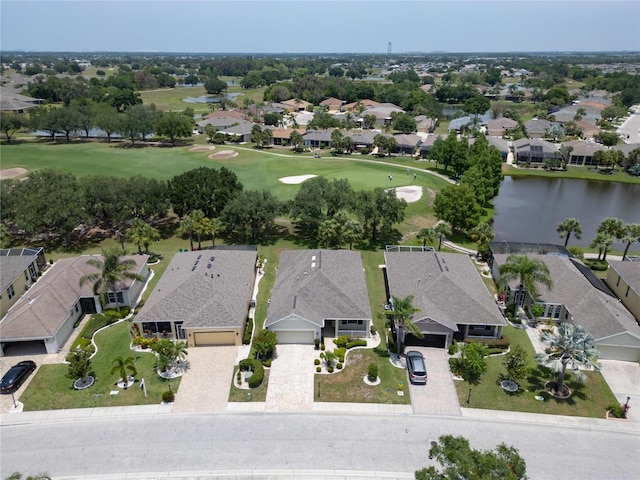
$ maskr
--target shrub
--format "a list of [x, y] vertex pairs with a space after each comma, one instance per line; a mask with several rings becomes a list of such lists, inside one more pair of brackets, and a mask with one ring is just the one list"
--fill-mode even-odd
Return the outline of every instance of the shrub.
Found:
[[390, 353], [389, 350], [383, 348], [377, 347], [376, 346], [373, 350], [378, 356], [386, 358], [390, 357]]
[[499, 339], [492, 338], [484, 339], [477, 339], [469, 340], [468, 343], [475, 343], [484, 345], [489, 348], [497, 348], [505, 350], [509, 348], [510, 344], [510, 339], [503, 337]]
[[360, 152], [363, 155], [368, 155], [370, 152], [369, 148], [365, 147], [366, 148], [362, 148]]
[[320, 359], [315, 359], [314, 361], [314, 365], [320, 365], [321, 361], [320, 363]]
[[454, 355], [458, 350], [458, 346], [456, 341], [454, 340], [452, 344], [449, 345], [448, 350], [448, 354], [450, 355]]
[[362, 346], [366, 347], [367, 345], [367, 341], [363, 339], [358, 339], [360, 340], [356, 340], [349, 342], [346, 346], [346, 348], [349, 349], [360, 346]]
[[120, 319], [124, 318], [129, 315], [131, 309], [127, 306], [123, 306], [125, 307], [121, 307], [119, 311], [118, 310], [113, 308], [105, 309], [102, 314], [118, 319]]
[[371, 362], [368, 366], [368, 376], [369, 380], [374, 381], [377, 379], [378, 373], [378, 368], [377, 364]]
[[342, 348], [336, 348], [334, 351], [335, 354], [339, 357], [344, 357], [346, 353], [346, 348], [344, 347], [340, 347]]
[[377, 331], [376, 326], [372, 324], [370, 328], [370, 331], [371, 335], [375, 335]]
[[330, 367], [327, 367], [327, 371], [330, 373], [333, 373], [334, 369], [332, 366], [328, 366]]
[[322, 351], [319, 355], [320, 358], [323, 359], [325, 358], [325, 353], [323, 352]]
[[249, 316], [246, 323], [245, 330], [243, 338], [243, 344], [248, 345], [249, 343], [250, 345], [253, 328], [253, 320]]
[[569, 252], [577, 258], [582, 259], [584, 258], [583, 250], [578, 247], [572, 246], [568, 248]]
[[88, 340], [92, 339], [95, 332], [100, 329], [117, 321], [117, 318], [103, 314], [93, 314], [85, 326], [82, 333], [82, 337]]
[[321, 343], [320, 348], [323, 352], [325, 349], [325, 344], [323, 343]]
[[166, 403], [174, 402], [175, 398], [175, 395], [173, 391], [169, 390], [168, 391], [164, 391], [162, 394], [162, 401]]
[[335, 344], [338, 348], [346, 347], [349, 342], [349, 337], [345, 335], [343, 335], [333, 340]]
[[590, 268], [591, 270], [600, 271], [606, 271], [608, 268], [608, 262], [606, 261], [594, 259], [584, 259], [584, 264]]
[[609, 411], [610, 415], [616, 418], [626, 418], [625, 410], [623, 406], [619, 404], [612, 404], [607, 407], [608, 412]]
[[261, 360], [262, 365], [265, 367], [270, 368], [272, 363], [272, 358], [269, 358]]
[[262, 364], [260, 361], [253, 359], [244, 359], [239, 362], [239, 366], [240, 370], [245, 371], [253, 371], [252, 375], [248, 378], [248, 384], [250, 388], [254, 388], [260, 386], [264, 378], [264, 369]]
[[343, 368], [343, 363], [337, 363], [336, 367], [339, 371], [340, 370]]
[[317, 368], [316, 366], [316, 372], [319, 373], [320, 373], [322, 369], [319, 365]]

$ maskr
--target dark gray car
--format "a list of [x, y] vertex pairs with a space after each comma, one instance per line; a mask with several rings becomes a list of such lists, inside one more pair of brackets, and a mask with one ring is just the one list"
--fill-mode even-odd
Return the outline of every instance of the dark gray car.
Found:
[[423, 355], [417, 351], [408, 351], [405, 355], [409, 379], [412, 384], [427, 384], [427, 370]]
[[32, 361], [28, 360], [20, 362], [9, 369], [0, 382], [0, 393], [5, 394], [11, 393], [17, 390], [31, 373], [35, 370], [36, 364]]

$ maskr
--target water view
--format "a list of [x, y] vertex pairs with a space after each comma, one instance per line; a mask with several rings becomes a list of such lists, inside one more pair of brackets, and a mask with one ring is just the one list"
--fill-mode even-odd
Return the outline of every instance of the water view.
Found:
[[[583, 233], [581, 241], [571, 237], [570, 244], [588, 247], [595, 236], [598, 225], [605, 217], [618, 217], [626, 223], [640, 223], [640, 184], [627, 184], [569, 179], [538, 178], [534, 177], [523, 178], [505, 177], [502, 183], [499, 196], [493, 201], [496, 209], [494, 221], [495, 240], [549, 243], [565, 243], [556, 230], [559, 223], [566, 218], [573, 217], [578, 219], [582, 226]], [[640, 245], [636, 242], [630, 249], [640, 253]], [[614, 244], [612, 248], [622, 250], [623, 244]]]

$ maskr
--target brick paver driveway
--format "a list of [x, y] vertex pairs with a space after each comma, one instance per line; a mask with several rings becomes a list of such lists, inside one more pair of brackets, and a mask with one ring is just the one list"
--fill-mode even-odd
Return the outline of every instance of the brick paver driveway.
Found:
[[276, 355], [272, 363], [269, 376], [269, 383], [266, 400], [265, 411], [282, 412], [301, 412], [312, 411], [313, 405], [314, 383], [315, 368], [313, 361], [316, 356], [313, 345], [276, 345]]
[[228, 399], [238, 347], [232, 346], [215, 346], [213, 347], [200, 347], [188, 349], [189, 370], [182, 378], [172, 411], [184, 413], [207, 412], [226, 412]]
[[454, 384], [450, 372], [448, 362], [449, 357], [445, 349], [422, 347], [407, 347], [407, 350], [416, 350], [424, 354], [428, 375], [427, 385], [411, 385], [408, 380], [413, 410], [414, 414], [435, 414], [460, 416], [461, 412]]

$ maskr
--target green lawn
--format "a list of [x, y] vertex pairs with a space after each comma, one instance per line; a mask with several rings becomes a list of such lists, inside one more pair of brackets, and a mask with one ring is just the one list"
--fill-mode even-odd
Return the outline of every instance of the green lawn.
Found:
[[[406, 370], [395, 367], [391, 364], [388, 357], [380, 357], [372, 349], [356, 349], [347, 353], [345, 366], [342, 371], [331, 374], [316, 374], [314, 385], [314, 400], [324, 402], [343, 402], [393, 404], [410, 404], [410, 396], [407, 381]], [[364, 383], [364, 378], [368, 372], [369, 363], [376, 363], [378, 367], [378, 375], [381, 380], [380, 384], [376, 386], [371, 386]], [[404, 388], [404, 396], [397, 395], [398, 386], [402, 381]]]
[[[250, 389], [241, 389], [236, 387], [232, 381], [231, 383], [228, 401], [231, 402], [265, 402], [267, 393], [270, 369], [265, 369], [264, 379], [261, 385], [258, 387]], [[237, 375], [238, 368], [234, 368], [234, 375]]]
[[139, 91], [144, 105], [155, 104], [158, 109], [165, 111], [182, 111], [188, 108], [192, 108], [194, 112], [204, 114], [209, 113], [209, 106], [205, 103], [194, 103], [183, 101], [184, 98], [205, 96], [207, 94], [203, 86], [187, 86], [180, 87]]
[[[174, 392], [178, 391], [180, 378], [166, 380], [159, 377], [153, 368], [155, 357], [152, 353], [134, 352], [129, 349], [129, 322], [125, 321], [103, 330], [96, 335], [95, 340], [98, 347], [98, 353], [91, 361], [96, 380], [95, 384], [86, 390], [77, 391], [73, 389], [71, 379], [66, 378], [67, 368], [65, 364], [42, 365], [20, 399], [26, 411], [77, 408], [102, 407], [149, 404], [157, 404], [161, 402], [162, 392], [167, 391], [170, 385]], [[125, 357], [134, 356], [137, 372], [136, 384], [127, 390], [120, 389], [114, 385], [118, 378], [117, 374], [111, 375], [112, 361], [119, 356]], [[145, 380], [148, 396], [145, 398], [139, 384], [140, 379]], [[119, 391], [118, 395], [110, 395], [110, 391]]]
[[[618, 402], [601, 374], [597, 372], [586, 372], [588, 379], [586, 383], [578, 383], [571, 374], [567, 373], [567, 384], [574, 393], [568, 400], [558, 400], [546, 393], [544, 383], [549, 380], [555, 379], [555, 375], [546, 368], [537, 364], [533, 357], [535, 353], [527, 335], [523, 330], [507, 326], [503, 331], [505, 336], [511, 340], [511, 346], [520, 345], [529, 352], [531, 372], [527, 379], [520, 381], [520, 389], [515, 393], [507, 393], [498, 385], [506, 371], [502, 364], [504, 356], [493, 356], [487, 359], [488, 369], [478, 384], [471, 384], [465, 381], [454, 381], [461, 406], [466, 407], [497, 410], [518, 411], [557, 415], [582, 416], [600, 418], [604, 418], [606, 406]], [[471, 388], [470, 405], [466, 403]], [[545, 400], [536, 400], [535, 396], [541, 396]]]

